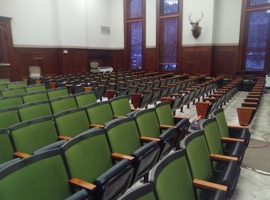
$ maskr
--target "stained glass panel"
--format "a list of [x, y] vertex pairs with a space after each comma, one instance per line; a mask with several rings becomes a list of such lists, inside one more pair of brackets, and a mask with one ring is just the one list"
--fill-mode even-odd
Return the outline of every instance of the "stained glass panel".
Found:
[[177, 29], [178, 25], [178, 19], [176, 18], [166, 18], [168, 19], [163, 19], [163, 24], [162, 22], [163, 28], [163, 41], [161, 44], [161, 55], [160, 60], [162, 64], [162, 66], [161, 66], [163, 70], [174, 70], [176, 69], [177, 57], [177, 39], [178, 33]]
[[161, 0], [161, 14], [169, 14], [178, 13], [178, 0]]
[[270, 4], [270, 0], [250, 0], [250, 6], [254, 6], [266, 4]]
[[270, 10], [266, 10], [262, 11], [256, 11], [250, 12], [249, 17], [248, 37], [247, 40], [246, 62], [246, 67], [245, 65], [246, 70], [264, 70], [265, 66], [265, 62], [267, 50], [270, 43], [269, 41], [270, 39]]
[[129, 18], [141, 18], [143, 14], [142, 11], [142, 0], [130, 0], [130, 14]]
[[131, 55], [130, 53], [131, 67], [133, 69], [141, 69], [142, 67], [142, 53], [143, 39], [142, 26], [142, 22], [132, 22], [131, 25]]

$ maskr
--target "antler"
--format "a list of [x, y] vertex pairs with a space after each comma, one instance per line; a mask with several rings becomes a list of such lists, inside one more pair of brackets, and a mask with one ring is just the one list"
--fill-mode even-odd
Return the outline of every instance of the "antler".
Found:
[[201, 12], [202, 16], [201, 19], [197, 20], [197, 22], [200, 22], [203, 18], [204, 16], [202, 10]]
[[191, 12], [189, 16], [188, 16], [191, 23], [195, 23], [191, 20], [191, 16], [192, 14]]

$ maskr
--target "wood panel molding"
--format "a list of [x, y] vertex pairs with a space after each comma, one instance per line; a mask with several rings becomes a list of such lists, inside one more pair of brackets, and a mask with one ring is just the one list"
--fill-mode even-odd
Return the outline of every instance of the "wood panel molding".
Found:
[[215, 76], [219, 74], [223, 74], [227, 75], [234, 76], [236, 75], [238, 71], [241, 71], [241, 66], [237, 64], [239, 57], [238, 59], [239, 53], [238, 55], [239, 50], [239, 46], [214, 46], [213, 49], [213, 58], [212, 67], [213, 75]]
[[61, 74], [71, 74], [87, 72], [89, 71], [88, 52], [88, 50], [84, 49], [60, 49], [58, 50], [59, 64], [59, 68], [58, 72]]
[[211, 75], [212, 51], [212, 46], [193, 46], [191, 47], [182, 47], [182, 65], [180, 66], [182, 74], [183, 73], [187, 73], [192, 75], [197, 74], [202, 74]]
[[12, 35], [11, 22], [11, 18], [5, 17], [0, 16], [0, 63], [5, 64], [7, 65], [1, 67], [0, 72], [0, 78], [8, 78], [12, 79], [12, 75], [11, 73], [14, 69], [14, 67], [16, 64], [14, 56], [14, 52]]
[[29, 75], [29, 66], [40, 66], [42, 75], [57, 75], [59, 72], [58, 66], [59, 67], [57, 52], [57, 49], [43, 49], [29, 48], [15, 48], [18, 64], [15, 68], [16, 76], [15, 80], [22, 80], [22, 78], [30, 76]]

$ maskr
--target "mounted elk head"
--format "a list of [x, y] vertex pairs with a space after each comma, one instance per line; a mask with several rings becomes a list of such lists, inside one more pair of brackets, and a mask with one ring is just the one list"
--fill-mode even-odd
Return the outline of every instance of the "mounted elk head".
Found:
[[192, 24], [192, 29], [191, 29], [193, 37], [196, 39], [201, 35], [201, 31], [202, 27], [199, 26], [199, 22], [203, 19], [203, 15], [204, 16], [202, 12], [201, 11], [202, 17], [198, 20], [195, 21], [197, 22], [193, 22], [191, 19], [191, 12], [189, 16], [188, 16], [189, 18], [191, 26]]

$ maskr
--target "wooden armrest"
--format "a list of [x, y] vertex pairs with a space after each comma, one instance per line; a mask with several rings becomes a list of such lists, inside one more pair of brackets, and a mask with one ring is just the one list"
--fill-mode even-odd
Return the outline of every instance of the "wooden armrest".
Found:
[[14, 152], [14, 156], [22, 158], [26, 158], [31, 156], [32, 155], [21, 152]]
[[225, 137], [221, 137], [221, 141], [224, 142], [244, 142], [244, 139], [238, 138], [233, 138]]
[[246, 126], [232, 125], [228, 125], [228, 128], [243, 129], [248, 127]]
[[127, 155], [123, 154], [117, 153], [113, 153], [112, 152], [111, 157], [118, 160], [125, 159], [132, 160], [135, 158], [132, 156]]
[[193, 185], [200, 188], [203, 188], [211, 190], [220, 190], [227, 191], [227, 186], [223, 185], [210, 182], [202, 180], [197, 179], [193, 179]]
[[96, 187], [97, 186], [91, 183], [89, 183], [80, 179], [76, 178], [71, 178], [69, 181], [69, 182], [71, 185], [76, 187], [77, 188], [85, 189], [91, 191], [93, 191]]
[[90, 129], [91, 128], [98, 127], [103, 129], [104, 127], [104, 125], [98, 124], [89, 124]]
[[199, 101], [195, 103], [198, 104], [202, 104], [211, 105], [211, 102], [203, 102]]
[[178, 93], [182, 93], [186, 94], [190, 92], [188, 91], [178, 91]]
[[212, 102], [216, 101], [216, 98], [212, 98], [206, 97], [204, 98], [204, 102], [209, 101], [207, 102]]
[[127, 116], [114, 115], [113, 118], [127, 118]]
[[214, 160], [228, 161], [232, 161], [230, 160], [234, 161], [238, 161], [238, 158], [237, 157], [229, 156], [222, 155], [216, 154], [210, 154], [210, 158]]
[[59, 137], [58, 135], [58, 139], [61, 140], [71, 140], [72, 138], [72, 137], [60, 135]]
[[236, 109], [249, 110], [254, 110], [254, 111], [258, 109], [254, 107], [239, 107]]
[[169, 96], [173, 97], [175, 96], [178, 97], [183, 95], [178, 93], [174, 93]]
[[160, 141], [160, 138], [155, 138], [151, 137], [141, 136], [140, 139], [142, 141], [148, 142], [151, 141], [158, 141], [156, 142]]
[[163, 124], [159, 126], [161, 129], [165, 129], [174, 128], [178, 128], [176, 126], [168, 125], [163, 125]]

